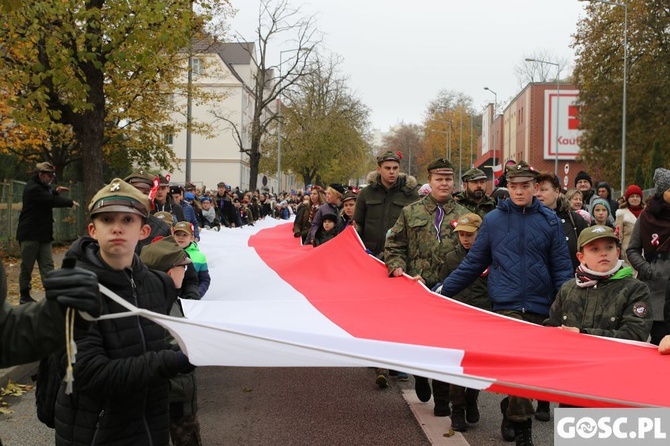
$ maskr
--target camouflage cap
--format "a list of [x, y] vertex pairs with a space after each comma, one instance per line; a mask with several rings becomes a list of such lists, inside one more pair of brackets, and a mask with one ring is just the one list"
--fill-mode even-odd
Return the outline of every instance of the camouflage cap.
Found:
[[482, 221], [481, 217], [478, 215], [473, 213], [469, 213], [460, 217], [457, 221], [456, 228], [455, 226], [454, 231], [459, 231], [466, 232], [470, 233], [478, 231], [481, 225]]
[[461, 180], [464, 182], [483, 180], [487, 180], [488, 178], [485, 172], [477, 168], [471, 168], [462, 175]]
[[173, 232], [177, 233], [176, 232], [180, 231], [188, 233], [190, 235], [194, 235], [194, 229], [192, 223], [191, 223], [187, 221], [180, 221], [180, 222], [175, 223]]
[[427, 168], [428, 173], [453, 174], [454, 172], [454, 168], [452, 164], [448, 159], [444, 158], [438, 158], [430, 163]]
[[377, 164], [380, 165], [384, 162], [387, 161], [392, 161], [400, 163], [402, 156], [401, 152], [394, 152], [388, 151], [386, 152], [385, 152], [381, 155], [377, 157]]
[[123, 212], [132, 213], [147, 217], [149, 213], [150, 205], [147, 196], [142, 193], [137, 189], [119, 178], [115, 178], [107, 185], [100, 189], [92, 199], [88, 208], [91, 216], [99, 213], [108, 212]]
[[600, 225], [595, 225], [590, 227], [583, 229], [578, 238], [578, 249], [580, 249], [589, 243], [595, 240], [605, 238], [610, 238], [614, 240], [618, 243], [619, 242], [619, 238], [614, 232], [612, 228], [606, 226]]
[[40, 172], [51, 173], [55, 172], [55, 168], [51, 162], [46, 161], [44, 162], [38, 163], [36, 166], [36, 170]]
[[174, 218], [172, 214], [168, 212], [162, 211], [160, 212], [156, 212], [153, 216], [159, 219], [164, 221], [170, 225], [171, 227], [174, 223]]
[[522, 160], [518, 163], [510, 167], [508, 172], [506, 174], [507, 181], [510, 183], [521, 183], [531, 181], [536, 179], [539, 174], [535, 169], [526, 162]]
[[150, 244], [143, 247], [141, 251], [140, 258], [150, 269], [166, 272], [176, 266], [188, 265], [187, 264], [193, 263], [186, 253], [177, 243], [173, 236], [168, 236], [160, 239]]

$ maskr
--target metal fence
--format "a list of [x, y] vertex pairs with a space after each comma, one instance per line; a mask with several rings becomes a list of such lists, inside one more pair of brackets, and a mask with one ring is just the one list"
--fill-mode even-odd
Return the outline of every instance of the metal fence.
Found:
[[[0, 248], [11, 255], [19, 255], [19, 245], [16, 239], [16, 231], [20, 213], [22, 208], [22, 197], [26, 182], [11, 180], [4, 180], [1, 184], [0, 197]], [[58, 208], [53, 210], [54, 221], [53, 225], [54, 233], [54, 242], [68, 244], [79, 236], [85, 233], [87, 223], [84, 209], [81, 205], [79, 208]], [[71, 190], [61, 195], [71, 198], [82, 205], [84, 201], [83, 185], [79, 183], [72, 183], [65, 185]]]

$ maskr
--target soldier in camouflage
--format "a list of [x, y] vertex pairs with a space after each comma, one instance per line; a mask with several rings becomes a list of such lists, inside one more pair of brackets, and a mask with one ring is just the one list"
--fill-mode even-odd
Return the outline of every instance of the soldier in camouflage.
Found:
[[620, 252], [618, 237], [611, 228], [603, 226], [593, 226], [583, 230], [578, 239], [579, 252], [576, 254], [580, 262], [575, 278], [565, 283], [561, 288], [551, 308], [547, 325], [559, 327], [566, 330], [600, 336], [634, 340], [644, 342], [648, 340], [653, 320], [650, 302], [650, 293], [646, 284], [633, 277], [633, 268], [624, 266], [623, 260], [619, 260]]
[[[423, 282], [430, 289], [439, 282], [439, 275], [447, 255], [454, 250], [458, 242], [457, 234], [453, 229], [458, 218], [470, 211], [455, 202], [451, 195], [454, 182], [454, 168], [449, 160], [441, 158], [432, 162], [428, 167], [428, 180], [431, 187], [431, 193], [423, 198], [404, 207], [396, 223], [387, 233], [384, 256], [390, 277], [397, 277], [407, 274], [415, 280]], [[433, 380], [433, 391], [435, 403], [434, 414], [438, 416], [449, 416], [449, 384]], [[425, 402], [430, 399], [431, 391], [427, 378], [415, 377], [415, 389], [420, 400]]]
[[496, 207], [496, 201], [486, 194], [487, 184], [488, 179], [485, 173], [481, 169], [473, 168], [467, 171], [462, 175], [461, 179], [465, 186], [464, 190], [454, 195], [454, 199], [461, 205], [467, 208], [472, 212], [477, 214], [482, 218]]

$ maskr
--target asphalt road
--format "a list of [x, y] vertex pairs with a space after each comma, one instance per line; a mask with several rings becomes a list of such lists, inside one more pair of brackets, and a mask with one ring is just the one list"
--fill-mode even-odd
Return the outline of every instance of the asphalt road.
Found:
[[[406, 445], [416, 446], [431, 445], [513, 445], [502, 440], [499, 431], [500, 416], [498, 406], [501, 396], [484, 392], [480, 398], [482, 420], [463, 434], [457, 433], [450, 437], [445, 437], [450, 425], [449, 418], [437, 418], [432, 415], [433, 402], [419, 403], [414, 394], [413, 382], [399, 383], [392, 379], [391, 388], [380, 390], [374, 383], [374, 370], [361, 368], [260, 368], [202, 367], [197, 370], [199, 393], [199, 416], [204, 445], [259, 446], [343, 445], [347, 446]], [[34, 392], [29, 392], [20, 397], [6, 397], [14, 414], [0, 415], [0, 436], [5, 446], [45, 446], [53, 444], [53, 431], [40, 423], [35, 417]], [[543, 423], [534, 421], [534, 441], [537, 446], [553, 445], [553, 422]]]

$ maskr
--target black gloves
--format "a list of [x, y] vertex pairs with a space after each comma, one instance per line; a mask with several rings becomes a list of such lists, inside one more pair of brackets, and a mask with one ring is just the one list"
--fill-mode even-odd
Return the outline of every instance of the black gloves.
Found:
[[63, 263], [63, 268], [49, 272], [46, 279], [43, 283], [46, 291], [46, 298], [49, 300], [54, 300], [64, 307], [69, 307], [86, 312], [93, 317], [99, 317], [101, 309], [101, 301], [100, 297], [97, 277], [93, 272], [74, 266], [74, 259], [65, 259]]

